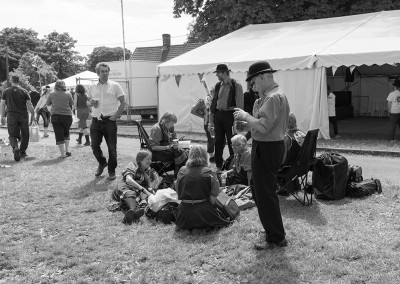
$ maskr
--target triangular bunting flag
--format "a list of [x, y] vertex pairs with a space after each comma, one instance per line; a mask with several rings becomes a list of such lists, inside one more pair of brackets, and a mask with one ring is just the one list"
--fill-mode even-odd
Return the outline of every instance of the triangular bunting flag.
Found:
[[351, 66], [350, 67], [350, 72], [353, 73], [353, 72], [356, 67], [357, 66], [353, 65]]
[[204, 74], [202, 73], [198, 73], [199, 80], [201, 81], [203, 78]]
[[178, 87], [179, 87], [181, 78], [181, 75], [175, 75], [175, 79]]
[[332, 75], [334, 76], [338, 68], [339, 67], [334, 66], [330, 67], [332, 68]]

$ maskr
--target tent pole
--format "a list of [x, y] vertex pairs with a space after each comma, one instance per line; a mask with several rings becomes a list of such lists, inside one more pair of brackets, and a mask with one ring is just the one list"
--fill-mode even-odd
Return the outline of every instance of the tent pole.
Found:
[[130, 111], [130, 87], [127, 78], [127, 71], [126, 58], [125, 45], [125, 41], [124, 22], [123, 4], [123, 0], [121, 0], [121, 6], [122, 24], [123, 43], [123, 56], [125, 72], [125, 84], [127, 84], [128, 93], [127, 100], [127, 120], [129, 121], [131, 120]]

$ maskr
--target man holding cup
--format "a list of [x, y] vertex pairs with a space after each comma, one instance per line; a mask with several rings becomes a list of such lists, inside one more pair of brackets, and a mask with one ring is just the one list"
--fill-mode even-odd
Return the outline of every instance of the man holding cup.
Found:
[[[118, 83], [108, 79], [110, 68], [106, 63], [97, 63], [95, 70], [99, 77], [99, 80], [90, 86], [88, 93], [89, 99], [87, 103], [88, 107], [93, 107], [92, 112], [92, 122], [90, 127], [91, 145], [93, 153], [99, 164], [95, 176], [97, 177], [101, 175], [105, 167], [108, 166], [108, 171], [109, 175], [108, 180], [116, 180], [115, 170], [117, 166], [117, 127], [116, 120], [122, 113], [125, 107], [125, 95], [121, 87]], [[102, 138], [104, 137], [108, 148], [109, 156], [108, 163], [101, 149]]]
[[266, 242], [259, 244], [255, 244], [255, 249], [268, 249], [276, 247], [283, 247], [287, 246], [278, 197], [276, 193], [277, 187], [277, 172], [280, 166], [284, 153], [284, 144], [283, 140], [288, 128], [288, 122], [290, 109], [287, 98], [273, 78], [273, 74], [277, 70], [273, 70], [268, 62], [264, 61], [253, 63], [249, 68], [247, 80], [253, 86], [253, 90], [259, 93], [260, 98], [254, 103], [253, 116], [239, 108], [235, 108], [234, 116], [236, 121], [240, 121], [240, 128], [243, 124], [244, 130], [251, 130], [253, 139], [252, 144], [251, 162], [253, 172], [254, 190], [253, 194], [258, 210], [260, 220], [265, 230], [266, 236]]

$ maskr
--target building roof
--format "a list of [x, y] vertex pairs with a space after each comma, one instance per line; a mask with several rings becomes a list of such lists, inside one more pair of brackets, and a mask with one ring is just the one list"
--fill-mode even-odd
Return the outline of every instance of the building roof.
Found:
[[[171, 45], [168, 52], [163, 56], [163, 51], [162, 53], [163, 46], [147, 47], [137, 47], [131, 56], [130, 60], [153, 61], [158, 62], [167, 61], [194, 49], [204, 44], [202, 43], [186, 43], [188, 44], [176, 45]], [[166, 60], [162, 60], [163, 57]]]

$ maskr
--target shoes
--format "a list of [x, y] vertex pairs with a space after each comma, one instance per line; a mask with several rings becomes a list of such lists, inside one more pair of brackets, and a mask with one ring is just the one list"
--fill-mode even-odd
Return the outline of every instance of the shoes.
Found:
[[95, 174], [96, 177], [100, 176], [103, 172], [105, 167], [109, 164], [106, 162], [103, 164], [99, 164], [98, 168]]
[[26, 153], [27, 152], [20, 152], [20, 158], [24, 158], [28, 156]]
[[213, 156], [209, 158], [209, 162], [211, 163], [215, 163], [215, 157]]
[[125, 214], [123, 221], [124, 224], [130, 224], [135, 221], [137, 220], [144, 215], [144, 209], [142, 208], [138, 208], [140, 209], [131, 210], [133, 209], [128, 210]]
[[81, 138], [80, 140], [79, 138], [77, 139], [76, 140], [78, 144], [82, 144]]
[[69, 157], [71, 156], [71, 152], [66, 152], [66, 156]]
[[14, 158], [15, 161], [20, 161], [20, 149], [17, 147], [16, 146], [13, 150]]
[[285, 239], [280, 242], [268, 242], [258, 243], [254, 245], [254, 248], [257, 250], [264, 250], [273, 249], [279, 247], [286, 247], [288, 244], [287, 240]]
[[84, 146], [90, 146], [91, 145], [89, 141], [88, 141], [84, 143]]
[[116, 177], [115, 173], [109, 173], [109, 177], [107, 178], [110, 182], [111, 181], [116, 179]]
[[50, 135], [46, 134], [42, 136], [44, 137], [42, 138], [45, 138], [50, 137], [48, 136]]

